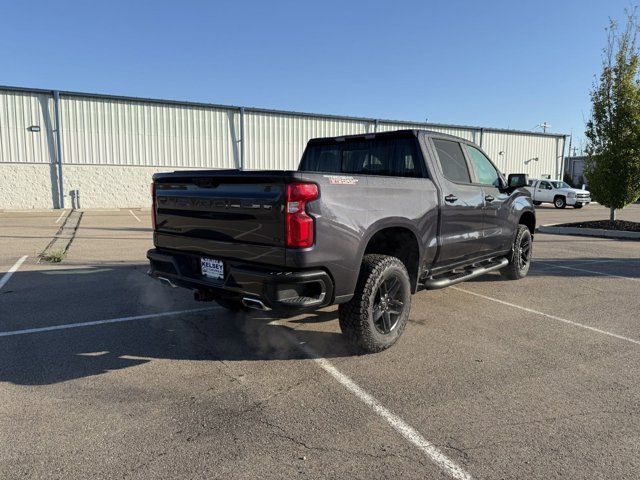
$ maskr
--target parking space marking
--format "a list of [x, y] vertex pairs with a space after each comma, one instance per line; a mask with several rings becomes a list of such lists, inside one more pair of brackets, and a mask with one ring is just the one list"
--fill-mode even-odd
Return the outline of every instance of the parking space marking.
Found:
[[67, 211], [63, 210], [60, 215], [56, 220], [55, 222], [56, 224], [60, 222], [60, 221], [63, 217], [66, 212]]
[[640, 345], [640, 340], [638, 340], [594, 327], [546, 313], [508, 302], [499, 299], [474, 292], [454, 286], [450, 287], [450, 288], [481, 298], [505, 305], [510, 307], [515, 308], [531, 313], [543, 316], [547, 318], [577, 327], [585, 329], [638, 345]]
[[[321, 368], [389, 424], [399, 434], [416, 447], [447, 475], [458, 480], [471, 480], [472, 476], [442, 452], [433, 444], [427, 440], [416, 430], [395, 414], [389, 410], [376, 399], [357, 384], [349, 377], [336, 368], [332, 363], [318, 354], [309, 346], [300, 342], [294, 334], [284, 331], [285, 335], [290, 342], [299, 348], [314, 362]], [[280, 325], [278, 320], [269, 324]]]
[[134, 212], [130, 209], [129, 210], [129, 211], [134, 218], [139, 222], [141, 222], [140, 218], [137, 217]]
[[14, 273], [19, 269], [22, 264], [28, 257], [29, 256], [25, 255], [18, 260], [3, 276], [0, 280], [0, 289], [2, 289], [6, 284]]
[[628, 280], [639, 282], [640, 278], [636, 278], [618, 275], [605, 273], [592, 270], [575, 267], [569, 266], [557, 265], [543, 261], [535, 261], [534, 259], [534, 263], [537, 263], [545, 265], [556, 268], [580, 271], [599, 275]]
[[66, 329], [78, 328], [106, 324], [111, 324], [125, 322], [158, 318], [183, 314], [196, 313], [205, 311], [209, 311], [221, 308], [221, 307], [214, 306], [203, 308], [164, 312], [158, 313], [124, 317], [118, 318], [94, 321], [83, 322], [71, 324], [56, 325], [52, 326], [10, 331], [0, 332], [0, 337], [5, 337], [22, 335]]

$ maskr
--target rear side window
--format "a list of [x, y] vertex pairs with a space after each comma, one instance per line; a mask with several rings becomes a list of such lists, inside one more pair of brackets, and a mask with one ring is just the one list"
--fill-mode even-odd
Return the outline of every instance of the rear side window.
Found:
[[462, 183], [470, 183], [470, 176], [467, 164], [460, 144], [457, 142], [433, 138], [433, 140], [444, 176], [450, 181]]
[[365, 140], [361, 139], [327, 143], [310, 143], [307, 147], [299, 168], [299, 171], [393, 176], [408, 177], [423, 177], [420, 159], [415, 138], [410, 138], [387, 138]]

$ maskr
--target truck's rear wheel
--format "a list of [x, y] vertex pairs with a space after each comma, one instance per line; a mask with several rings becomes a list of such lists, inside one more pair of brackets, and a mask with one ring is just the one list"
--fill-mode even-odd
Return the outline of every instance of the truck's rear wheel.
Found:
[[405, 328], [411, 306], [411, 290], [409, 276], [403, 263], [395, 257], [375, 254], [371, 254], [364, 257], [354, 295], [350, 301], [339, 306], [339, 321], [342, 332], [349, 340], [370, 353], [382, 351], [395, 343]]
[[532, 255], [532, 236], [527, 226], [520, 224], [513, 245], [511, 257], [508, 265], [501, 270], [501, 274], [507, 278], [513, 280], [517, 280], [523, 278], [527, 275], [530, 268]]

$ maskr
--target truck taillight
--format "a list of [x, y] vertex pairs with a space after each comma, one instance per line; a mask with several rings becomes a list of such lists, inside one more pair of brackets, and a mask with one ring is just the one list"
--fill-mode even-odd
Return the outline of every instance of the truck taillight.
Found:
[[293, 183], [287, 185], [286, 206], [286, 247], [295, 248], [306, 248], [312, 246], [314, 242], [314, 219], [306, 213], [306, 203], [318, 198], [319, 193], [317, 185], [312, 183]]
[[152, 200], [151, 212], [152, 228], [154, 231], [156, 228], [156, 193], [155, 184], [153, 181], [150, 186], [150, 188]]

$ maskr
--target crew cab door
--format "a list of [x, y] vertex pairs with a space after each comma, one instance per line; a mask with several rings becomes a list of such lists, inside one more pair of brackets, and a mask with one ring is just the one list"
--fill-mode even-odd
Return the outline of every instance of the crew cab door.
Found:
[[431, 138], [437, 155], [440, 172], [441, 218], [440, 239], [441, 245], [437, 263], [438, 267], [461, 262], [476, 257], [481, 246], [482, 240], [482, 210], [484, 202], [482, 188], [472, 184], [469, 166], [459, 142], [437, 138]]
[[536, 201], [547, 202], [553, 202], [554, 198], [554, 193], [553, 188], [550, 182], [542, 180], [538, 182], [535, 191], [535, 197]]
[[472, 169], [473, 182], [482, 186], [484, 205], [483, 204], [482, 251], [486, 253], [502, 251], [510, 248], [511, 243], [514, 232], [513, 226], [510, 221], [509, 214], [510, 205], [509, 200], [510, 196], [503, 190], [503, 181], [497, 169], [482, 151], [470, 145], [464, 144]]

